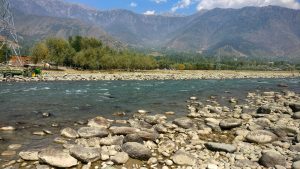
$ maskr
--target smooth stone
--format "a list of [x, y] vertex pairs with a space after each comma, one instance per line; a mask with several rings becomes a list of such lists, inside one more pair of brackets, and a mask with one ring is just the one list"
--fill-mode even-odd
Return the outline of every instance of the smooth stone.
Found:
[[45, 136], [47, 134], [43, 131], [38, 131], [31, 133], [34, 135], [41, 136]]
[[286, 165], [286, 158], [282, 155], [279, 153], [275, 151], [266, 151], [268, 152], [264, 152], [259, 160], [259, 163], [264, 166], [269, 168], [271, 167], [275, 167], [275, 165], [287, 166]]
[[143, 110], [138, 110], [137, 112], [140, 114], [145, 114], [149, 113], [149, 111]]
[[207, 169], [218, 169], [218, 166], [214, 164], [208, 164], [207, 167]]
[[166, 114], [164, 115], [174, 115], [175, 113], [176, 112], [169, 111], [164, 113]]
[[20, 144], [12, 144], [7, 147], [11, 150], [16, 150], [21, 148], [23, 146]]
[[43, 165], [37, 164], [36, 167], [36, 169], [49, 169], [51, 168], [47, 165]]
[[5, 150], [7, 151], [3, 151], [1, 154], [1, 156], [12, 156], [16, 155], [16, 151], [10, 150]]
[[293, 162], [292, 167], [292, 169], [300, 169], [300, 161], [295, 161], [297, 162]]
[[152, 153], [151, 153], [150, 149], [149, 149], [145, 146], [142, 144], [134, 142], [128, 142], [122, 145], [122, 150], [128, 154], [131, 158], [142, 160], [148, 160], [151, 156]]
[[109, 128], [111, 124], [106, 118], [99, 116], [94, 118], [90, 120], [89, 120], [87, 125], [91, 127], [96, 127], [105, 128]]
[[83, 127], [78, 130], [78, 132], [79, 136], [83, 138], [99, 137], [107, 137], [109, 134], [107, 129], [106, 128], [94, 127]]
[[173, 165], [174, 164], [172, 160], [165, 160], [165, 164], [169, 166]]
[[228, 119], [225, 119], [221, 121], [219, 125], [220, 125], [221, 129], [225, 129], [225, 130], [234, 128], [238, 127], [242, 125], [242, 121], [238, 119], [232, 118]]
[[250, 142], [257, 143], [265, 144], [266, 143], [270, 143], [276, 140], [277, 138], [277, 136], [273, 133], [269, 131], [263, 130], [255, 130], [257, 131], [252, 131], [247, 134], [246, 136], [246, 140]]
[[112, 133], [114, 135], [122, 135], [133, 134], [138, 132], [141, 130], [131, 127], [120, 127], [112, 126], [114, 127], [110, 127], [109, 129]]
[[214, 151], [220, 151], [232, 153], [236, 151], [237, 149], [236, 147], [230, 144], [221, 143], [211, 142], [207, 142], [209, 143], [205, 143], [205, 145], [209, 150]]
[[92, 162], [99, 160], [101, 157], [100, 151], [102, 151], [98, 148], [94, 148], [78, 146], [74, 146], [74, 147], [70, 149], [70, 154], [77, 159], [85, 163]]
[[270, 114], [271, 112], [271, 108], [268, 106], [262, 106], [257, 109], [257, 114]]
[[294, 152], [300, 152], [300, 143], [296, 143], [298, 144], [292, 145], [290, 146], [290, 150]]
[[74, 129], [67, 127], [69, 128], [65, 128], [61, 131], [61, 135], [68, 138], [78, 138], [79, 136], [79, 134]]
[[300, 111], [300, 103], [290, 103], [289, 106], [293, 111], [293, 112], [297, 112]]
[[23, 160], [30, 161], [37, 161], [39, 160], [38, 155], [39, 151], [37, 150], [28, 150], [26, 151], [21, 151], [19, 154], [19, 155]]
[[127, 153], [123, 152], [120, 152], [110, 158], [112, 162], [113, 162], [117, 164], [125, 164], [129, 159], [129, 157]]
[[12, 131], [16, 130], [16, 128], [12, 126], [3, 126], [5, 127], [1, 127], [0, 130], [3, 131]]
[[149, 132], [143, 131], [139, 131], [137, 134], [139, 137], [146, 141], [148, 140], [155, 141], [159, 136], [159, 134], [155, 132]]
[[141, 143], [142, 144], [144, 140], [137, 134], [130, 134], [126, 135], [123, 141], [124, 143], [129, 142], [134, 142]]
[[185, 152], [185, 151], [180, 150], [178, 151], [172, 156], [171, 157], [171, 161], [172, 159], [174, 163], [178, 165], [183, 165], [194, 166], [196, 162], [196, 159], [192, 155]]
[[194, 127], [194, 123], [191, 119], [186, 117], [181, 117], [183, 118], [178, 118], [173, 121], [173, 123], [182, 128], [187, 129], [192, 128]]
[[293, 118], [296, 119], [300, 119], [300, 110], [299, 112], [295, 112], [293, 115]]
[[124, 136], [111, 136], [113, 137], [109, 137], [101, 138], [100, 140], [100, 144], [103, 145], [108, 145], [106, 146], [115, 145], [121, 145], [123, 144]]
[[63, 151], [63, 150], [56, 149], [50, 148], [48, 148], [43, 150], [38, 153], [38, 156], [41, 161], [46, 163], [50, 165], [55, 167], [66, 168], [72, 167], [77, 165], [77, 160], [68, 153]]

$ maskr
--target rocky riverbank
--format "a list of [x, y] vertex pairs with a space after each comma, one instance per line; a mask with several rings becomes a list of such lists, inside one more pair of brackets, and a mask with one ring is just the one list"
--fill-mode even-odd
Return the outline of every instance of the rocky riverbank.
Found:
[[280, 71], [192, 71], [194, 70], [186, 71], [155, 70], [151, 71], [127, 72], [121, 71], [109, 72], [107, 71], [99, 72], [81, 71], [69, 70], [63, 71], [44, 71], [43, 75], [39, 77], [29, 78], [18, 76], [11, 78], [0, 78], [0, 81], [7, 81], [9, 82], [14, 81], [18, 82], [35, 81], [82, 81], [105, 80], [178, 80], [201, 79], [234, 79], [257, 78], [295, 78], [300, 77], [300, 72]]
[[[155, 168], [169, 169], [173, 168], [226, 169], [251, 168], [255, 169], [270, 168], [282, 169], [287, 168], [300, 169], [300, 95], [291, 91], [248, 93], [246, 103], [239, 104], [239, 100], [233, 98], [228, 101], [234, 105], [232, 109], [221, 105], [212, 98], [206, 105], [198, 101], [195, 96], [187, 100], [188, 115], [168, 121], [175, 112], [167, 112], [163, 114], [152, 114], [144, 110], [138, 110], [130, 120], [112, 120], [101, 117], [95, 117], [87, 122], [79, 121], [76, 125], [61, 129], [60, 134], [53, 140], [58, 146], [39, 149], [22, 149], [22, 145], [15, 144], [8, 146], [6, 151], [0, 153], [2, 157], [18, 155], [18, 159], [9, 161], [2, 165], [1, 168], [31, 168], [44, 169], [56, 167], [61, 168], [103, 168], [108, 169], [121, 168], [140, 169]], [[32, 133], [45, 137], [52, 132], [45, 130]], [[2, 132], [15, 130], [13, 126], [1, 127]]]

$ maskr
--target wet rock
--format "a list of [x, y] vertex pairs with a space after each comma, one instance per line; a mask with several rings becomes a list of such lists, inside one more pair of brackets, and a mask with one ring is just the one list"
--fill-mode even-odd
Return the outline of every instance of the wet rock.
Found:
[[270, 167], [275, 167], [275, 165], [287, 166], [286, 165], [286, 158], [282, 155], [279, 153], [275, 151], [266, 151], [268, 152], [264, 152], [259, 160], [259, 163], [264, 166], [269, 168]]
[[265, 130], [255, 130], [257, 131], [252, 131], [247, 134], [246, 136], [246, 140], [250, 142], [257, 143], [261, 144], [270, 143], [276, 140], [277, 138], [277, 136], [273, 133], [269, 131]]
[[165, 115], [174, 115], [175, 113], [176, 112], [167, 111], [169, 112], [165, 112]]
[[290, 103], [289, 106], [293, 111], [293, 112], [297, 112], [300, 111], [300, 103]]
[[239, 119], [232, 118], [228, 119], [225, 119], [221, 121], [219, 125], [220, 125], [221, 129], [225, 129], [226, 130], [238, 127], [242, 125], [242, 121]]
[[148, 148], [143, 145], [139, 143], [132, 142], [128, 142], [126, 143], [122, 146], [122, 150], [128, 154], [131, 158], [142, 160], [148, 160], [151, 156], [151, 152]]
[[209, 143], [205, 143], [205, 145], [209, 150], [214, 151], [220, 151], [232, 153], [236, 151], [237, 148], [234, 146], [230, 144], [219, 143], [211, 142], [207, 142]]
[[159, 137], [158, 133], [154, 132], [155, 131], [151, 132], [143, 131], [139, 131], [137, 134], [139, 137], [146, 141], [149, 140], [154, 141]]
[[40, 158], [38, 158], [38, 152], [40, 151], [36, 150], [29, 150], [25, 151], [21, 151], [19, 154], [19, 155], [23, 160], [32, 161], [36, 161]]
[[112, 126], [114, 127], [110, 127], [109, 129], [112, 133], [114, 135], [122, 135], [133, 134], [138, 132], [141, 130], [131, 127], [118, 127]]
[[145, 128], [149, 129], [152, 128], [152, 125], [142, 120], [134, 120], [130, 119], [129, 121], [128, 119], [128, 123], [129, 123], [131, 127], [138, 129]]
[[1, 154], [1, 156], [12, 156], [16, 155], [16, 151], [12, 150], [5, 150], [7, 151], [3, 151]]
[[137, 113], [145, 115], [143, 114], [146, 114], [150, 112], [146, 110], [138, 110]]
[[106, 118], [99, 116], [94, 118], [90, 120], [89, 120], [87, 125], [91, 127], [96, 127], [105, 128], [109, 128], [111, 124]]
[[292, 169], [300, 169], [300, 161], [295, 161], [292, 166]]
[[47, 134], [43, 131], [36, 131], [31, 134], [35, 135], [40, 136], [45, 136]]
[[11, 150], [16, 150], [21, 148], [23, 146], [20, 144], [12, 144], [7, 147]]
[[150, 116], [145, 116], [144, 118], [145, 122], [149, 123], [149, 124], [153, 125], [161, 123], [167, 119], [167, 117], [163, 115], [157, 114], [158, 115]]
[[194, 125], [193, 121], [189, 118], [184, 117], [182, 118], [178, 118], [173, 121], [173, 123], [177, 125], [182, 128], [186, 129], [193, 128], [194, 126]]
[[65, 128], [61, 131], [61, 135], [68, 138], [78, 138], [79, 136], [79, 135], [74, 129], [70, 128]]
[[271, 108], [268, 106], [262, 106], [257, 109], [257, 114], [270, 114], [271, 112]]
[[123, 141], [124, 143], [128, 142], [132, 142], [143, 143], [144, 140], [137, 134], [129, 134], [127, 135], [126, 135]]
[[300, 119], [300, 111], [297, 111], [299, 112], [295, 112], [293, 115], [293, 118], [296, 119]]
[[123, 152], [120, 152], [115, 155], [111, 157], [111, 161], [117, 164], [125, 164], [129, 159], [129, 157], [127, 153]]
[[0, 130], [1, 131], [12, 131], [16, 130], [16, 128], [12, 126], [3, 126], [5, 127], [1, 127]]
[[74, 146], [74, 147], [70, 149], [70, 154], [77, 159], [85, 163], [92, 162], [99, 160], [101, 156], [99, 148], [94, 148], [78, 146]]
[[107, 129], [106, 128], [94, 127], [83, 127], [78, 130], [78, 132], [79, 136], [83, 138], [99, 137], [107, 137], [109, 134]]
[[182, 150], [177, 151], [172, 157], [171, 155], [171, 158], [175, 164], [179, 165], [183, 165], [194, 166], [196, 163], [196, 159], [190, 154], [189, 154]]
[[122, 145], [123, 143], [124, 136], [114, 136], [110, 137], [102, 138], [100, 140], [100, 144], [103, 145]]
[[51, 113], [45, 112], [41, 114], [43, 115], [42, 116], [45, 118], [47, 118], [51, 116]]
[[55, 167], [66, 168], [72, 167], [77, 165], [77, 160], [68, 153], [58, 149], [50, 148], [48, 148], [43, 150], [38, 153], [39, 160], [40, 160], [43, 162]]

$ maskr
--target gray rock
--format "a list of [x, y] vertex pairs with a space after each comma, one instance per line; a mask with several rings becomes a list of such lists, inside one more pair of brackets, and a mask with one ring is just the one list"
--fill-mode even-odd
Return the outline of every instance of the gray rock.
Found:
[[131, 127], [117, 127], [113, 126], [112, 128], [111, 126], [109, 130], [112, 132], [113, 135], [124, 135], [137, 133], [137, 132], [141, 130]]
[[194, 127], [194, 123], [193, 122], [190, 118], [184, 117], [182, 118], [178, 118], [173, 121], [174, 124], [178, 125], [178, 126], [183, 128], [186, 129], [192, 128]]
[[83, 127], [78, 130], [78, 132], [79, 136], [83, 138], [99, 137], [107, 137], [109, 134], [107, 129], [106, 128], [94, 127]]
[[300, 169], [300, 161], [297, 161], [293, 163], [292, 168], [295, 169]]
[[74, 129], [70, 128], [65, 128], [61, 131], [61, 135], [68, 138], [77, 138], [80, 136], [78, 134]]
[[231, 118], [229, 119], [225, 119], [221, 121], [219, 125], [220, 125], [221, 129], [225, 129], [225, 130], [234, 128], [238, 127], [242, 125], [242, 121], [239, 119]]
[[250, 142], [263, 144], [268, 143], [270, 143], [276, 140], [277, 138], [277, 136], [273, 133], [269, 131], [263, 130], [256, 130], [258, 131], [253, 131], [249, 132], [246, 136], [246, 140]]
[[77, 165], [77, 160], [68, 153], [61, 150], [50, 148], [48, 148], [43, 150], [38, 153], [39, 160], [52, 166], [62, 168], [67, 168], [72, 167]]
[[178, 151], [172, 156], [171, 157], [171, 161], [172, 159], [174, 163], [178, 165], [183, 165], [194, 166], [196, 164], [196, 160], [192, 155], [185, 152], [185, 151], [180, 150]]
[[147, 160], [151, 157], [151, 153], [150, 149], [149, 149], [143, 145], [139, 143], [132, 142], [128, 142], [124, 144], [123, 143], [122, 150], [125, 152], [132, 158], [142, 160]]
[[300, 111], [300, 103], [290, 103], [289, 106], [293, 111], [293, 112], [297, 112]]
[[159, 134], [153, 131], [154, 132], [140, 131], [136, 134], [139, 136], [139, 137], [146, 141], [151, 140], [151, 141], [155, 141], [159, 136]]
[[297, 111], [299, 112], [295, 112], [293, 115], [293, 118], [296, 119], [300, 119], [300, 111]]
[[115, 155], [111, 157], [111, 161], [117, 164], [125, 164], [129, 159], [129, 157], [127, 153], [123, 152], [120, 152]]
[[296, 152], [300, 152], [300, 143], [293, 145], [290, 146], [290, 150]]
[[70, 149], [70, 154], [77, 159], [85, 163], [92, 162], [99, 160], [101, 156], [100, 151], [102, 151], [98, 148], [94, 148], [78, 146], [75, 146]]
[[21, 151], [19, 154], [19, 155], [23, 160], [30, 161], [35, 161], [39, 160], [38, 156], [38, 152], [40, 151], [37, 150], [29, 150], [25, 151]]
[[51, 168], [47, 165], [43, 165], [37, 164], [36, 167], [36, 169], [49, 169]]
[[123, 143], [124, 136], [111, 136], [113, 137], [109, 137], [101, 138], [100, 140], [100, 144], [103, 145], [108, 145], [106, 146], [115, 145], [122, 145]]
[[143, 143], [144, 140], [137, 134], [129, 134], [127, 135], [126, 135], [123, 141], [124, 143], [128, 142], [132, 142]]
[[271, 112], [271, 108], [268, 106], [262, 106], [257, 109], [257, 114], [270, 114]]
[[176, 148], [176, 146], [175, 142], [172, 142], [174, 141], [167, 139], [169, 140], [164, 140], [159, 143], [158, 146], [158, 152], [165, 152], [170, 154], [171, 153], [175, 152]]
[[158, 124], [154, 126], [155, 131], [157, 131], [159, 133], [167, 133], [168, 131], [168, 129], [161, 124]]
[[275, 165], [287, 166], [286, 165], [286, 158], [282, 155], [279, 153], [275, 151], [266, 151], [268, 152], [264, 152], [259, 160], [259, 163], [264, 166], [269, 168], [271, 167], [275, 167]]
[[167, 119], [167, 117], [163, 115], [159, 114], [152, 116], [149, 115], [144, 117], [144, 121], [152, 125], [158, 124], [161, 123]]
[[109, 128], [111, 124], [106, 118], [99, 116], [94, 118], [90, 120], [89, 120], [87, 125], [91, 127], [96, 127], [105, 128]]
[[248, 167], [254, 169], [259, 168], [259, 164], [250, 160], [246, 159], [241, 159], [243, 160], [236, 160], [235, 162], [235, 166], [239, 168], [244, 168]]
[[220, 151], [232, 153], [236, 151], [237, 148], [234, 146], [230, 144], [221, 143], [209, 142], [207, 143], [205, 143], [205, 145], [209, 150], [214, 151]]

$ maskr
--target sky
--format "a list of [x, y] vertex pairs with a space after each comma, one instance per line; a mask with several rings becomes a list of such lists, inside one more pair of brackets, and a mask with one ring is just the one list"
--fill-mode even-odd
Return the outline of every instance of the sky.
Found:
[[247, 6], [260, 6], [258, 7], [264, 6], [273, 5], [285, 7], [295, 9], [300, 9], [300, 0], [65, 0], [74, 3], [79, 3], [84, 4], [88, 6], [102, 10], [121, 9], [125, 9], [133, 11], [139, 13], [147, 15], [164, 14], [176, 14], [187, 15], [195, 13], [200, 10], [218, 8], [241, 8]]

